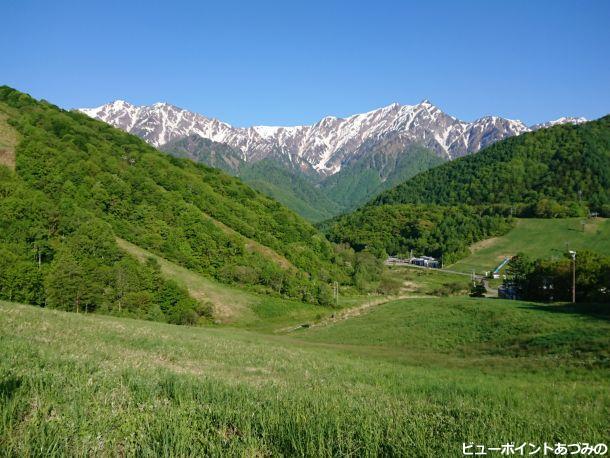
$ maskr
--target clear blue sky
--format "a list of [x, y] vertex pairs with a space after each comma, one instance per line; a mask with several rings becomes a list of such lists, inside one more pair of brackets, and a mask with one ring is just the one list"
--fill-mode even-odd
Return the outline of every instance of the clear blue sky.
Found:
[[275, 2], [187, 1], [54, 1], [2, 0], [0, 36], [0, 84], [6, 84], [67, 108], [95, 106], [120, 98], [141, 105], [163, 100], [238, 125], [311, 123], [328, 114], [344, 116], [396, 102], [408, 104], [427, 98], [450, 114], [469, 121], [486, 114], [496, 114], [532, 123], [572, 114], [594, 118], [610, 112], [610, 1], [539, 0], [523, 1], [330, 1]]

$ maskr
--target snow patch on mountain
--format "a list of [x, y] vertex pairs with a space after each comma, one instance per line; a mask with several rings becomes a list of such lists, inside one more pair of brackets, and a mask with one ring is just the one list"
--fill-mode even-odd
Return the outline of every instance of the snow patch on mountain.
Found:
[[83, 113], [139, 136], [154, 146], [158, 147], [176, 139], [194, 135], [230, 146], [241, 151], [243, 160], [250, 162], [274, 155], [281, 155], [291, 163], [308, 164], [321, 175], [333, 175], [356, 154], [361, 155], [375, 148], [375, 144], [391, 138], [405, 148], [413, 144], [419, 144], [431, 149], [440, 156], [451, 159], [475, 152], [501, 139], [537, 129], [564, 123], [585, 123], [585, 118], [563, 118], [529, 127], [520, 121], [494, 116], [486, 116], [472, 122], [466, 122], [446, 114], [427, 99], [415, 105], [402, 105], [395, 103], [378, 109], [344, 118], [328, 116], [309, 126], [257, 126], [242, 128], [161, 102], [148, 106], [135, 106], [123, 100], [118, 100], [100, 107], [80, 109]]

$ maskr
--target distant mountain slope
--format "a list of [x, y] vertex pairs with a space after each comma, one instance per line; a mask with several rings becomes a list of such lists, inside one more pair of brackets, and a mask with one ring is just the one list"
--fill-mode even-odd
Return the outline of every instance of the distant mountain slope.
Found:
[[315, 182], [307, 175], [288, 170], [285, 166], [272, 159], [265, 159], [245, 166], [241, 168], [240, 178], [254, 188], [274, 198], [310, 221], [317, 222], [331, 217], [341, 212], [342, 208], [333, 201], [321, 190], [317, 187]]
[[7, 87], [0, 87], [0, 110], [21, 138], [15, 149], [16, 172], [0, 165], [0, 297], [38, 304], [48, 304], [71, 310], [104, 310], [111, 313], [131, 313], [155, 319], [160, 315], [170, 317], [175, 306], [186, 308], [176, 321], [195, 313], [194, 305], [177, 299], [161, 311], [152, 309], [164, 301], [158, 296], [179, 297], [158, 286], [155, 267], [130, 261], [115, 244], [117, 236], [191, 269], [226, 283], [245, 285], [258, 291], [316, 303], [330, 303], [329, 281], [350, 281], [342, 268], [335, 264], [333, 247], [314, 227], [280, 204], [218, 170], [162, 154], [138, 138], [76, 112], [66, 112], [46, 102], [38, 102], [27, 95]]
[[374, 151], [363, 155], [347, 164], [341, 171], [325, 179], [321, 184], [322, 191], [345, 209], [353, 209], [365, 203], [372, 197], [422, 172], [445, 162], [442, 158], [437, 156], [430, 150], [417, 146], [411, 146], [406, 151], [401, 149], [400, 144], [388, 142], [382, 145], [374, 145]]
[[[155, 146], [161, 146], [179, 138], [183, 138], [193, 134], [220, 143], [224, 143], [241, 152], [243, 161], [252, 162], [271, 156], [284, 156], [288, 162], [307, 164], [323, 176], [335, 174], [361, 152], [364, 144], [368, 143], [368, 150], [373, 152], [375, 143], [386, 143], [390, 137], [403, 150], [414, 144], [426, 147], [441, 157], [451, 159], [475, 152], [501, 139], [532, 130], [521, 122], [494, 116], [485, 116], [472, 122], [465, 122], [446, 114], [426, 100], [416, 105], [401, 105], [396, 103], [382, 108], [344, 118], [328, 116], [313, 125], [288, 127], [257, 126], [246, 128], [234, 127], [226, 123], [164, 103], [159, 103], [149, 106], [135, 106], [123, 101], [118, 101], [95, 108], [81, 108], [84, 113], [139, 136]], [[554, 122], [573, 122], [573, 118], [563, 118]]]
[[542, 123], [536, 124], [531, 126], [531, 130], [537, 130], [542, 128], [546, 128], [564, 124], [573, 124], [575, 125], [584, 123], [588, 121], [585, 117], [560, 117], [558, 119]]
[[232, 175], [237, 175], [241, 167], [245, 164], [241, 152], [223, 143], [219, 143], [199, 136], [194, 134], [188, 135], [190, 136], [177, 138], [163, 145], [160, 149], [176, 157], [183, 157], [216, 168], [220, 169]]
[[[117, 101], [97, 108], [81, 109], [84, 113], [139, 136], [148, 142], [177, 157], [186, 157], [241, 177], [260, 191], [280, 201], [304, 217], [315, 222], [361, 205], [379, 193], [420, 172], [439, 164], [444, 160], [457, 158], [477, 151], [499, 140], [551, 125], [582, 122], [583, 118], [563, 118], [529, 128], [520, 122], [493, 116], [485, 116], [473, 122], [464, 122], [446, 114], [426, 100], [416, 105], [393, 104], [376, 110], [343, 118], [329, 116], [310, 126], [280, 127], [258, 126], [247, 128], [237, 128], [223, 122], [164, 103], [147, 106], [135, 106], [123, 101]], [[274, 170], [268, 178], [256, 172], [272, 166]], [[262, 160], [267, 162], [262, 166], [253, 165]], [[241, 172], [250, 169], [250, 174]]]
[[476, 154], [453, 161], [425, 172], [378, 196], [370, 205], [404, 203], [454, 205], [459, 204], [496, 204], [519, 207], [524, 211], [529, 208], [542, 216], [553, 216], [554, 212], [564, 212], [571, 206], [588, 205], [592, 211], [607, 211], [610, 203], [610, 115], [598, 120], [577, 125], [561, 125], [539, 130], [499, 142]]
[[322, 191], [318, 189], [312, 176], [270, 157], [251, 163], [247, 163], [241, 159], [241, 153], [227, 145], [209, 140], [193, 134], [187, 137], [175, 139], [164, 145], [160, 149], [176, 157], [184, 157], [225, 171], [234, 176], [239, 176], [243, 181], [264, 194], [275, 199], [311, 222], [317, 222], [331, 217], [341, 212], [342, 208], [326, 196]]

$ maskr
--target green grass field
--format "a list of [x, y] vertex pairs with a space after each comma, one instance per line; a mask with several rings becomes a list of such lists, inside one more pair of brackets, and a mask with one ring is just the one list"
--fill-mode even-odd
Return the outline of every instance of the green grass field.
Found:
[[[515, 227], [505, 236], [489, 239], [476, 244], [471, 248], [472, 254], [447, 268], [464, 272], [470, 272], [474, 269], [478, 274], [493, 270], [507, 256], [511, 256], [523, 252], [535, 258], [541, 257], [560, 256], [567, 251], [567, 247], [574, 250], [588, 249], [610, 256], [610, 219], [598, 218], [591, 219], [581, 218], [551, 219], [533, 219], [518, 219]], [[585, 226], [581, 225], [581, 221], [586, 221]]]
[[523, 302], [453, 297], [398, 300], [372, 308], [362, 315], [329, 324], [279, 335], [229, 327], [186, 327], [96, 315], [80, 315], [0, 302], [0, 454], [7, 456], [124, 455], [223, 456], [461, 456], [462, 441], [497, 446], [506, 442], [607, 442], [610, 413], [610, 322], [607, 316], [579, 313], [564, 306], [539, 306]]

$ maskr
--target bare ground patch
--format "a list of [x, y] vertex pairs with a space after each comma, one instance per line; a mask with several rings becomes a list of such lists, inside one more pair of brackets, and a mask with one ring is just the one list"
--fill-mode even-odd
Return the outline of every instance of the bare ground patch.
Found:
[[473, 254], [482, 249], [484, 249], [492, 246], [496, 244], [501, 239], [498, 237], [492, 237], [494, 238], [485, 239], [475, 243], [470, 247], [470, 252]]
[[[310, 324], [307, 326], [309, 329], [314, 328], [331, 325], [345, 320], [363, 315], [371, 311], [375, 307], [392, 301], [406, 299], [416, 299], [431, 298], [434, 296], [427, 296], [400, 295], [396, 296], [387, 296], [370, 300], [358, 306], [338, 311], [330, 316], [316, 323]], [[299, 324], [299, 326], [281, 329], [277, 331], [279, 333], [296, 331], [304, 326]]]
[[14, 170], [15, 166], [15, 148], [18, 142], [18, 134], [13, 127], [8, 124], [8, 116], [2, 111], [0, 106], [0, 164], [8, 167]]

